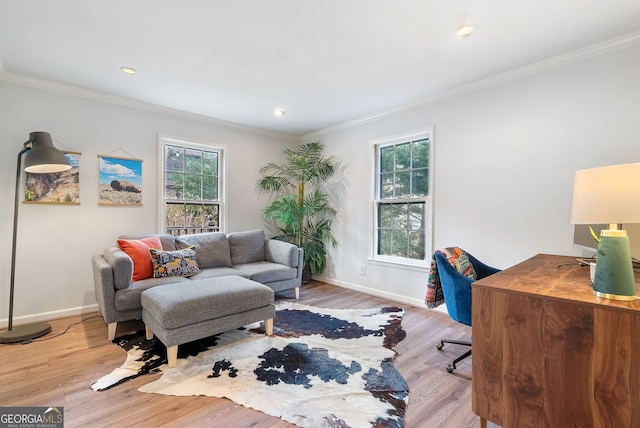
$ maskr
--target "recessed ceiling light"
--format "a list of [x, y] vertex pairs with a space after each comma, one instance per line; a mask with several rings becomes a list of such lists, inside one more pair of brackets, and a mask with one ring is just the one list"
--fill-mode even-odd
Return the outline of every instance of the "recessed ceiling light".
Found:
[[135, 75], [137, 72], [135, 68], [129, 67], [124, 66], [120, 68], [122, 72], [128, 75]]
[[285, 115], [285, 111], [281, 109], [279, 109], [274, 112], [274, 113], [276, 116], [281, 117]]
[[460, 26], [459, 26], [457, 30], [457, 34], [461, 36], [466, 36], [470, 34], [473, 30], [474, 29], [473, 25], [469, 24], [464, 24]]

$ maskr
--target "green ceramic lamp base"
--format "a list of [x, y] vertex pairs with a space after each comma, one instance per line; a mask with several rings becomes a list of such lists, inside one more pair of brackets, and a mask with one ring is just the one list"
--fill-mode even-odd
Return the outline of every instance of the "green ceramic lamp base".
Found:
[[611, 299], [631, 301], [636, 299], [636, 287], [630, 251], [629, 238], [624, 230], [603, 230], [598, 247], [597, 258], [595, 273], [593, 284], [593, 291], [596, 296]]

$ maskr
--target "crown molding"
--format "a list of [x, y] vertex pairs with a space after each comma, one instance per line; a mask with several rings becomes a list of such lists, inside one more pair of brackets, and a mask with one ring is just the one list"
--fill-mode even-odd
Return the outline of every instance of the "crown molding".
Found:
[[365, 116], [301, 136], [301, 142], [316, 140], [326, 134], [350, 128], [378, 120], [397, 113], [414, 109], [471, 93], [544, 72], [570, 64], [630, 47], [640, 44], [640, 32], [635, 32], [627, 35], [534, 63], [450, 89], [417, 101], [397, 106], [380, 112]]
[[168, 115], [174, 117], [226, 128], [258, 135], [282, 139], [293, 142], [297, 142], [299, 137], [289, 134], [261, 129], [191, 113], [159, 106], [155, 104], [139, 101], [125, 97], [114, 95], [61, 83], [19, 74], [4, 71], [0, 67], [0, 81], [21, 85], [72, 96], [136, 109], [161, 114]]

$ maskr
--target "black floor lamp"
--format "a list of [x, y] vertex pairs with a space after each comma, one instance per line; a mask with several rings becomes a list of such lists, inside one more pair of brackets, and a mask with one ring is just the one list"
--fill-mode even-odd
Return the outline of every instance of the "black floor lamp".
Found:
[[22, 157], [26, 153], [24, 171], [32, 173], [53, 173], [68, 170], [71, 166], [63, 153], [54, 147], [50, 134], [46, 132], [30, 132], [29, 140], [24, 143], [24, 147], [19, 153], [17, 159], [17, 167], [15, 191], [15, 196], [12, 251], [10, 285], [10, 291], [8, 325], [8, 330], [0, 333], [0, 343], [11, 343], [27, 341], [51, 332], [51, 326], [46, 323], [37, 323], [13, 327], [13, 309], [17, 229], [18, 221], [19, 195]]

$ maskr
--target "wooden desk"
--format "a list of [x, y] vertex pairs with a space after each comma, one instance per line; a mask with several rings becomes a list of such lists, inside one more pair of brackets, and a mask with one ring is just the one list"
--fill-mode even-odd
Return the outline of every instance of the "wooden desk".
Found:
[[625, 302], [597, 298], [592, 294], [588, 267], [579, 266], [574, 257], [541, 254], [503, 271], [473, 283], [472, 347], [473, 351], [472, 378], [472, 409], [481, 419], [481, 427], [489, 420], [505, 428], [538, 427], [562, 428], [571, 427], [640, 427], [640, 300]]

